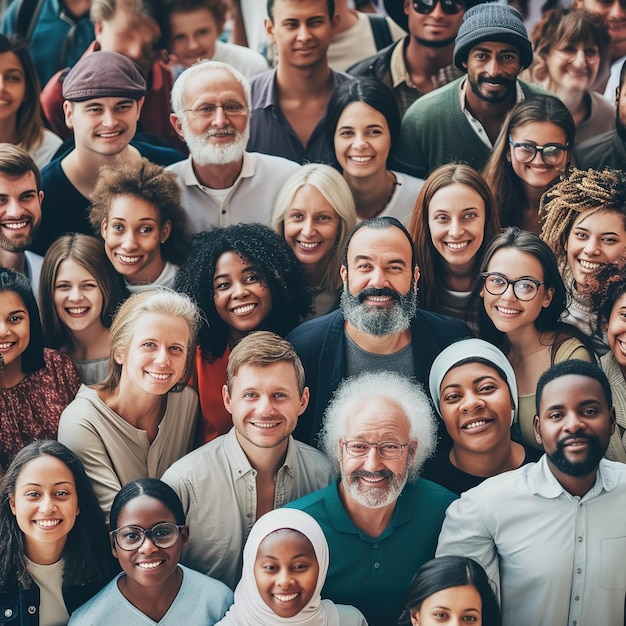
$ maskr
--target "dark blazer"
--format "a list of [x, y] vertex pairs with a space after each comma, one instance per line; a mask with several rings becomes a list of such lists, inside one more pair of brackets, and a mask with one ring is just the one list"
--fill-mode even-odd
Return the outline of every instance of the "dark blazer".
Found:
[[[306, 384], [310, 389], [310, 400], [306, 411], [300, 416], [294, 435], [296, 439], [315, 446], [317, 435], [321, 428], [323, 414], [333, 394], [346, 374], [347, 369], [344, 330], [344, 318], [341, 310], [336, 310], [324, 316], [306, 322], [292, 331], [287, 337], [294, 347], [304, 366], [306, 377]], [[471, 331], [463, 322], [431, 312], [418, 310], [411, 323], [413, 356], [416, 380], [422, 384], [428, 394], [428, 378], [433, 361], [443, 349], [455, 341], [473, 336]]]

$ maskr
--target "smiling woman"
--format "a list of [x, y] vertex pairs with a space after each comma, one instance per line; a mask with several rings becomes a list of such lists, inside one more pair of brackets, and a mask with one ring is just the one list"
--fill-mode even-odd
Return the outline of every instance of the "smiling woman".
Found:
[[189, 298], [165, 289], [155, 288], [130, 297], [117, 312], [110, 330], [110, 351], [109, 374], [102, 384], [92, 387], [82, 386], [75, 399], [62, 414], [57, 437], [80, 457], [93, 484], [103, 510], [108, 514], [115, 493], [126, 483], [137, 478], [151, 476], [159, 478], [172, 463], [191, 450], [198, 411], [198, 398], [194, 390], [186, 385], [191, 373], [200, 313]]

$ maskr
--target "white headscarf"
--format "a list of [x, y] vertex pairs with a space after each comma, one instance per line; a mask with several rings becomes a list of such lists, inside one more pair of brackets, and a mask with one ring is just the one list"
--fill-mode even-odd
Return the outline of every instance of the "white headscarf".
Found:
[[[269, 512], [261, 517], [254, 525], [249, 535], [243, 551], [243, 570], [242, 577], [235, 590], [234, 603], [218, 626], [272, 626], [285, 624], [303, 626], [340, 626], [337, 609], [331, 601], [321, 599], [321, 591], [325, 581], [329, 562], [329, 553], [327, 541], [321, 528], [314, 518], [301, 510], [281, 508]], [[279, 617], [265, 603], [258, 590], [254, 573], [254, 567], [259, 546], [268, 535], [280, 529], [291, 529], [302, 533], [312, 544], [319, 567], [317, 584], [312, 597], [307, 606], [296, 615], [290, 618]]]

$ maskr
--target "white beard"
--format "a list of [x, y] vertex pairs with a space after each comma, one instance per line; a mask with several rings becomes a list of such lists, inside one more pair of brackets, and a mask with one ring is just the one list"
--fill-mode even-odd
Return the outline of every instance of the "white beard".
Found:
[[[183, 117], [181, 124], [187, 146], [194, 162], [201, 166], [210, 165], [222, 165], [236, 162], [242, 159], [248, 142], [250, 132], [248, 123], [244, 132], [240, 133], [231, 128], [217, 129], [210, 129], [202, 135], [193, 134], [189, 129], [186, 122]], [[211, 136], [221, 131], [230, 132], [235, 139], [227, 144], [219, 145], [214, 145], [209, 142]]]

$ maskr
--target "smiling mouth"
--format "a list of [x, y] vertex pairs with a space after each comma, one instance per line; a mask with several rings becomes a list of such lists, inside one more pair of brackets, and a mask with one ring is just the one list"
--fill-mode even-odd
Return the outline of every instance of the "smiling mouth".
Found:
[[467, 241], [459, 242], [444, 242], [447, 247], [454, 251], [460, 250], [464, 249], [469, 246], [470, 242], [468, 239]]
[[251, 422], [252, 425], [259, 428], [264, 429], [270, 429], [275, 427], [279, 425], [281, 423], [277, 421], [274, 422]]
[[129, 264], [135, 264], [141, 260], [143, 256], [128, 256], [117, 253], [116, 256], [122, 263]]
[[297, 240], [298, 245], [307, 250], [311, 250], [315, 249], [321, 245], [321, 242], [308, 242]]
[[74, 308], [66, 308], [66, 311], [71, 315], [79, 316], [85, 313], [89, 310], [89, 307], [78, 307]]
[[0, 350], [7, 350], [16, 345], [16, 342], [3, 342], [5, 343], [0, 343]]
[[520, 313], [521, 311], [513, 309], [503, 308], [505, 307], [495, 306], [496, 310], [500, 313], [504, 315], [516, 315]]
[[247, 304], [234, 307], [231, 309], [231, 313], [235, 315], [245, 315], [251, 312], [256, 308], [257, 304], [251, 303], [253, 304]]
[[462, 426], [462, 430], [468, 430], [468, 431], [476, 429], [484, 426], [488, 424], [492, 420], [478, 419]]
[[596, 271], [605, 264], [601, 263], [595, 262], [590, 262], [582, 259], [578, 259], [578, 262], [580, 266], [583, 270], [592, 271]]
[[26, 221], [12, 222], [3, 222], [1, 226], [10, 230], [20, 230], [25, 228], [29, 225], [30, 221], [28, 220], [24, 220]]
[[38, 526], [42, 528], [52, 528], [57, 526], [61, 524], [61, 520], [57, 519], [55, 520], [35, 520], [34, 523]]
[[158, 567], [163, 564], [164, 560], [160, 560], [158, 561], [146, 562], [142, 562], [136, 563], [136, 566], [142, 569], [148, 570], [157, 568]]
[[121, 131], [109, 132], [101, 132], [96, 134], [96, 136], [101, 137], [99, 138], [109, 139], [118, 137], [122, 135], [124, 131], [119, 130]]
[[300, 594], [298, 593], [295, 593], [291, 594], [272, 594], [275, 599], [281, 602], [289, 602], [297, 598]]
[[374, 160], [374, 156], [349, 156], [348, 159], [354, 163], [357, 164], [365, 164], [370, 162]]
[[145, 371], [145, 373], [149, 375], [151, 377], [157, 380], [162, 381], [168, 380], [172, 375], [173, 374], [167, 373], [159, 373], [155, 372]]

